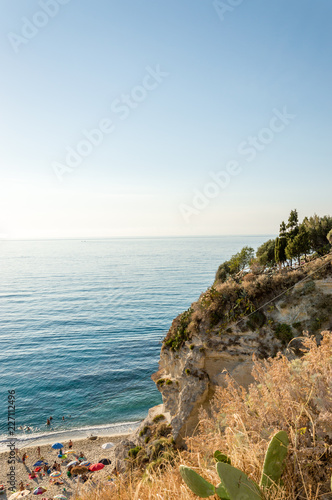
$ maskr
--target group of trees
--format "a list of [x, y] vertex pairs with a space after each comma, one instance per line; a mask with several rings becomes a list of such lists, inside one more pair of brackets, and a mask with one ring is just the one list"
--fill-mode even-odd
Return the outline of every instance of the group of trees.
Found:
[[252, 267], [257, 266], [264, 268], [278, 265], [280, 269], [284, 264], [289, 263], [292, 265], [294, 258], [300, 263], [303, 256], [306, 260], [308, 255], [315, 253], [319, 255], [323, 255], [329, 251], [332, 244], [332, 216], [326, 216], [320, 217], [316, 214], [310, 218], [306, 217], [300, 224], [297, 210], [291, 210], [287, 223], [283, 221], [280, 225], [279, 236], [275, 239], [271, 239], [262, 244], [258, 249], [255, 256], [254, 248], [249, 247], [245, 247], [227, 261], [220, 265], [216, 274], [216, 280], [224, 281], [230, 276], [235, 276], [241, 271], [250, 266]]
[[297, 210], [292, 210], [288, 219], [288, 223], [282, 222], [280, 226], [279, 236], [275, 241], [275, 257], [273, 262], [267, 263], [270, 265], [277, 263], [280, 267], [289, 260], [292, 265], [292, 259], [297, 259], [299, 264], [303, 255], [306, 260], [307, 255], [315, 252], [319, 255], [322, 255], [329, 251], [332, 240], [332, 216], [326, 216], [320, 217], [316, 214], [310, 218], [305, 217], [301, 224], [299, 222]]

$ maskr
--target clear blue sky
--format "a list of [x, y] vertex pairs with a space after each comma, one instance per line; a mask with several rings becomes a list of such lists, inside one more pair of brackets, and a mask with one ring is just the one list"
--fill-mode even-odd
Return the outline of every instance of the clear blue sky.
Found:
[[[298, 208], [300, 216], [331, 213], [332, 21], [332, 0], [262, 0], [224, 1], [229, 7], [223, 16], [219, 7], [219, 16], [212, 0], [60, 0], [39, 1], [2, 0], [0, 25], [1, 89], [0, 138], [1, 145], [0, 200], [0, 237], [21, 238], [245, 234], [273, 234], [292, 208]], [[113, 123], [94, 139], [101, 144], [84, 146], [89, 153], [75, 168], [66, 162], [67, 147], [75, 150], [86, 138], [83, 131], [95, 130], [105, 118]], [[232, 171], [226, 184], [207, 187], [212, 180], [210, 172], [224, 172], [232, 160], [237, 162], [236, 175]], [[273, 118], [286, 110], [292, 119]], [[247, 146], [258, 136], [266, 142], [259, 141]]]

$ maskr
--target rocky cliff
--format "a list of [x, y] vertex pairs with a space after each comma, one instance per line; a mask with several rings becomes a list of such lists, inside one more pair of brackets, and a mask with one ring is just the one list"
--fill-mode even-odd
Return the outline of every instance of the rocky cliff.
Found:
[[207, 407], [216, 387], [224, 384], [225, 373], [229, 373], [239, 384], [246, 386], [251, 382], [252, 355], [262, 358], [273, 356], [279, 351], [286, 352], [290, 355], [299, 354], [300, 337], [304, 331], [318, 335], [318, 331], [332, 328], [332, 258], [330, 254], [294, 270], [287, 269], [279, 272], [257, 274], [247, 273], [237, 279], [216, 283], [202, 295], [189, 309], [174, 320], [162, 346], [158, 371], [152, 377], [162, 395], [163, 407], [158, 410], [163, 413], [172, 427], [173, 435], [178, 444], [182, 444], [185, 436], [193, 432], [198, 421], [198, 414], [201, 407]]

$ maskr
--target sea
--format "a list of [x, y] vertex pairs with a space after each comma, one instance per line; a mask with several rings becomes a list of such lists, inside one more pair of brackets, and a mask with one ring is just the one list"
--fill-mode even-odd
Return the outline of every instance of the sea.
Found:
[[[129, 432], [137, 427], [151, 407], [161, 403], [161, 396], [150, 376], [157, 370], [161, 344], [174, 318], [189, 307], [213, 282], [217, 267], [244, 246], [251, 246], [255, 249], [271, 236], [243, 236], [68, 240], [0, 241], [0, 450], [5, 449], [8, 437], [8, 391], [15, 395], [15, 415], [10, 408], [11, 420], [15, 419], [15, 431], [18, 447], [92, 435], [107, 435]], [[51, 425], [46, 425], [47, 419], [52, 416]]]

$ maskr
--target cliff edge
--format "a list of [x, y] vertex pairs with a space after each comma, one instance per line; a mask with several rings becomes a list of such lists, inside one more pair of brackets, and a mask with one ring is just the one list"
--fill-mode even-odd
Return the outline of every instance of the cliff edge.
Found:
[[163, 342], [158, 370], [152, 377], [162, 395], [163, 404], [159, 411], [164, 414], [172, 428], [173, 436], [177, 444], [183, 444], [183, 438], [193, 433], [198, 422], [198, 414], [201, 407], [207, 408], [216, 387], [224, 384], [226, 371], [241, 385], [246, 387], [252, 381], [251, 372], [254, 355], [260, 358], [274, 357], [280, 350], [289, 356], [300, 355], [301, 336], [304, 331], [317, 335], [322, 329], [332, 329], [332, 254], [311, 261], [295, 269], [286, 268], [280, 271], [270, 271], [258, 274], [247, 272], [223, 282], [216, 281], [189, 309], [175, 318], [168, 333]]

